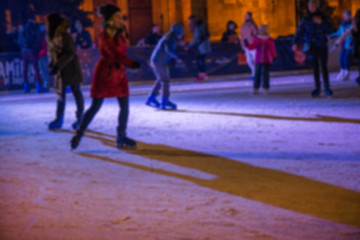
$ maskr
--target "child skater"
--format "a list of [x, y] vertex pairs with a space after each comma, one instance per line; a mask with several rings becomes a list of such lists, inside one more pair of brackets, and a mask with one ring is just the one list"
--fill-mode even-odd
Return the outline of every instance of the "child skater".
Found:
[[96, 65], [93, 76], [91, 90], [92, 103], [90, 107], [86, 112], [77, 131], [75, 136], [71, 139], [71, 149], [77, 148], [84, 133], [90, 123], [102, 105], [104, 98], [116, 97], [119, 104], [120, 110], [118, 118], [117, 137], [116, 142], [118, 148], [136, 147], [136, 142], [126, 136], [126, 131], [129, 112], [129, 92], [128, 81], [125, 70], [125, 66], [133, 68], [141, 68], [139, 63], [127, 57], [126, 33], [122, 21], [121, 12], [118, 7], [110, 4], [106, 4], [99, 7], [99, 13], [104, 19], [104, 27], [101, 31], [99, 38], [99, 48], [101, 56]]
[[[350, 72], [349, 74], [351, 57], [354, 43], [353, 38], [353, 37], [350, 33], [344, 40], [341, 45], [341, 49], [340, 56], [339, 60], [341, 69], [340, 68], [340, 73], [338, 74], [337, 79], [338, 80], [344, 81], [349, 80]], [[329, 38], [337, 37], [341, 37], [348, 30], [352, 27], [352, 15], [351, 10], [345, 10], [343, 14], [343, 19], [337, 31], [329, 35]]]
[[245, 44], [249, 50], [256, 50], [256, 55], [255, 62], [256, 64], [255, 69], [254, 90], [254, 94], [258, 94], [261, 83], [262, 78], [262, 85], [266, 93], [267, 93], [270, 87], [270, 80], [269, 69], [270, 65], [277, 57], [274, 40], [269, 36], [268, 29], [268, 25], [261, 25], [259, 28], [259, 35], [255, 37], [252, 43], [250, 44], [245, 40]]
[[75, 99], [77, 109], [76, 114], [76, 121], [71, 125], [75, 130], [78, 128], [83, 114], [84, 104], [83, 96], [80, 88], [80, 84], [83, 80], [82, 72], [78, 56], [76, 54], [75, 44], [71, 36], [68, 32], [70, 26], [69, 21], [58, 13], [54, 13], [47, 16], [49, 49], [51, 59], [50, 66], [51, 68], [50, 73], [51, 75], [56, 74], [55, 92], [59, 95], [57, 102], [56, 117], [47, 127], [51, 130], [59, 129], [63, 126], [64, 113], [66, 101], [66, 89], [68, 85], [70, 87]]
[[[175, 52], [176, 48], [176, 44], [179, 39], [184, 35], [184, 29], [182, 25], [178, 23], [176, 23], [171, 26], [171, 30], [162, 37], [154, 49], [150, 60], [153, 71], [156, 77], [156, 81], [154, 85], [151, 93], [149, 97], [146, 102], [146, 105], [157, 108], [160, 108], [164, 110], [168, 109], [173, 110], [177, 109], [177, 106], [169, 100], [170, 93], [169, 89], [170, 81], [170, 77], [167, 69], [167, 65], [172, 58], [182, 61], [178, 54]], [[163, 95], [161, 105], [156, 98], [159, 93], [161, 86]]]

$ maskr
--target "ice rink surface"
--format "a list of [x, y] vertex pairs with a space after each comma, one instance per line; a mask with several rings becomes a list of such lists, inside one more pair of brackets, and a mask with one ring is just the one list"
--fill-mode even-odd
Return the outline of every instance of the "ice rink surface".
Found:
[[[353, 82], [333, 82], [334, 97], [310, 98], [313, 83], [295, 81], [290, 84], [274, 85], [269, 94], [253, 95], [250, 87], [228, 87], [200, 90], [193, 83], [194, 90], [174, 93], [171, 98], [179, 107], [179, 111], [160, 111], [145, 106], [146, 94], [130, 97], [130, 116], [128, 126], [128, 136], [138, 141], [138, 149], [128, 151], [118, 150], [115, 145], [118, 105], [116, 99], [106, 99], [77, 150], [71, 151], [69, 142], [73, 134], [71, 124], [75, 119], [75, 105], [72, 96], [68, 95], [65, 120], [63, 130], [54, 132], [47, 131], [47, 124], [55, 117], [55, 96], [35, 98], [35, 93], [27, 97], [22, 94], [0, 95], [0, 239], [82, 239], [86, 240], [105, 239], [135, 240], [140, 239], [188, 240], [233, 239], [360, 239], [360, 87]], [[90, 106], [89, 94], [85, 92], [86, 107]]]

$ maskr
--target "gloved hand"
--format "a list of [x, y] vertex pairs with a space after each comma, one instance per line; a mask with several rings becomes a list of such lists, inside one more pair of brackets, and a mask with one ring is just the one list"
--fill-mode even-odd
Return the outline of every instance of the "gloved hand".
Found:
[[138, 69], [142, 66], [141, 65], [140, 63], [135, 61], [135, 63], [134, 61], [131, 67], [133, 69]]
[[277, 57], [275, 57], [274, 59], [273, 57], [273, 62], [276, 62], [277, 61]]
[[51, 75], [55, 75], [58, 71], [58, 69], [56, 65], [53, 65], [50, 69], [49, 74]]

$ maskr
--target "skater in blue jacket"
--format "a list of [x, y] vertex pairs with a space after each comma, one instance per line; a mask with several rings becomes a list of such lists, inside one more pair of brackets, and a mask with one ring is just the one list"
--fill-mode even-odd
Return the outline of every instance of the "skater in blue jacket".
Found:
[[[146, 105], [157, 108], [160, 108], [164, 110], [169, 109], [173, 110], [177, 108], [176, 104], [172, 103], [169, 99], [170, 93], [170, 77], [167, 68], [168, 63], [171, 59], [175, 59], [179, 61], [182, 61], [178, 54], [175, 50], [176, 50], [178, 40], [184, 35], [184, 29], [182, 25], [178, 23], [176, 23], [171, 26], [171, 30], [162, 37], [158, 43], [153, 51], [150, 59], [150, 63], [153, 71], [156, 77], [156, 81], [154, 85], [151, 93], [149, 97], [146, 102]], [[161, 86], [162, 88], [162, 103], [158, 102], [156, 98], [159, 93]]]

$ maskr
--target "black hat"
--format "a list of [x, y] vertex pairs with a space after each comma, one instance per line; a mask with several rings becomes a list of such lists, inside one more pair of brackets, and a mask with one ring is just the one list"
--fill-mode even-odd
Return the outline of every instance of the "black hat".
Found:
[[98, 12], [104, 19], [105, 22], [109, 21], [112, 16], [117, 12], [122, 11], [117, 6], [110, 4], [104, 4], [99, 7]]
[[54, 37], [55, 32], [57, 28], [62, 22], [63, 19], [59, 12], [56, 12], [51, 14], [47, 16], [48, 24], [48, 33], [51, 39]]
[[113, 15], [117, 12], [118, 12], [122, 11], [117, 6], [110, 4], [104, 4], [99, 7], [99, 14], [103, 17], [105, 22], [109, 21], [112, 16]]

